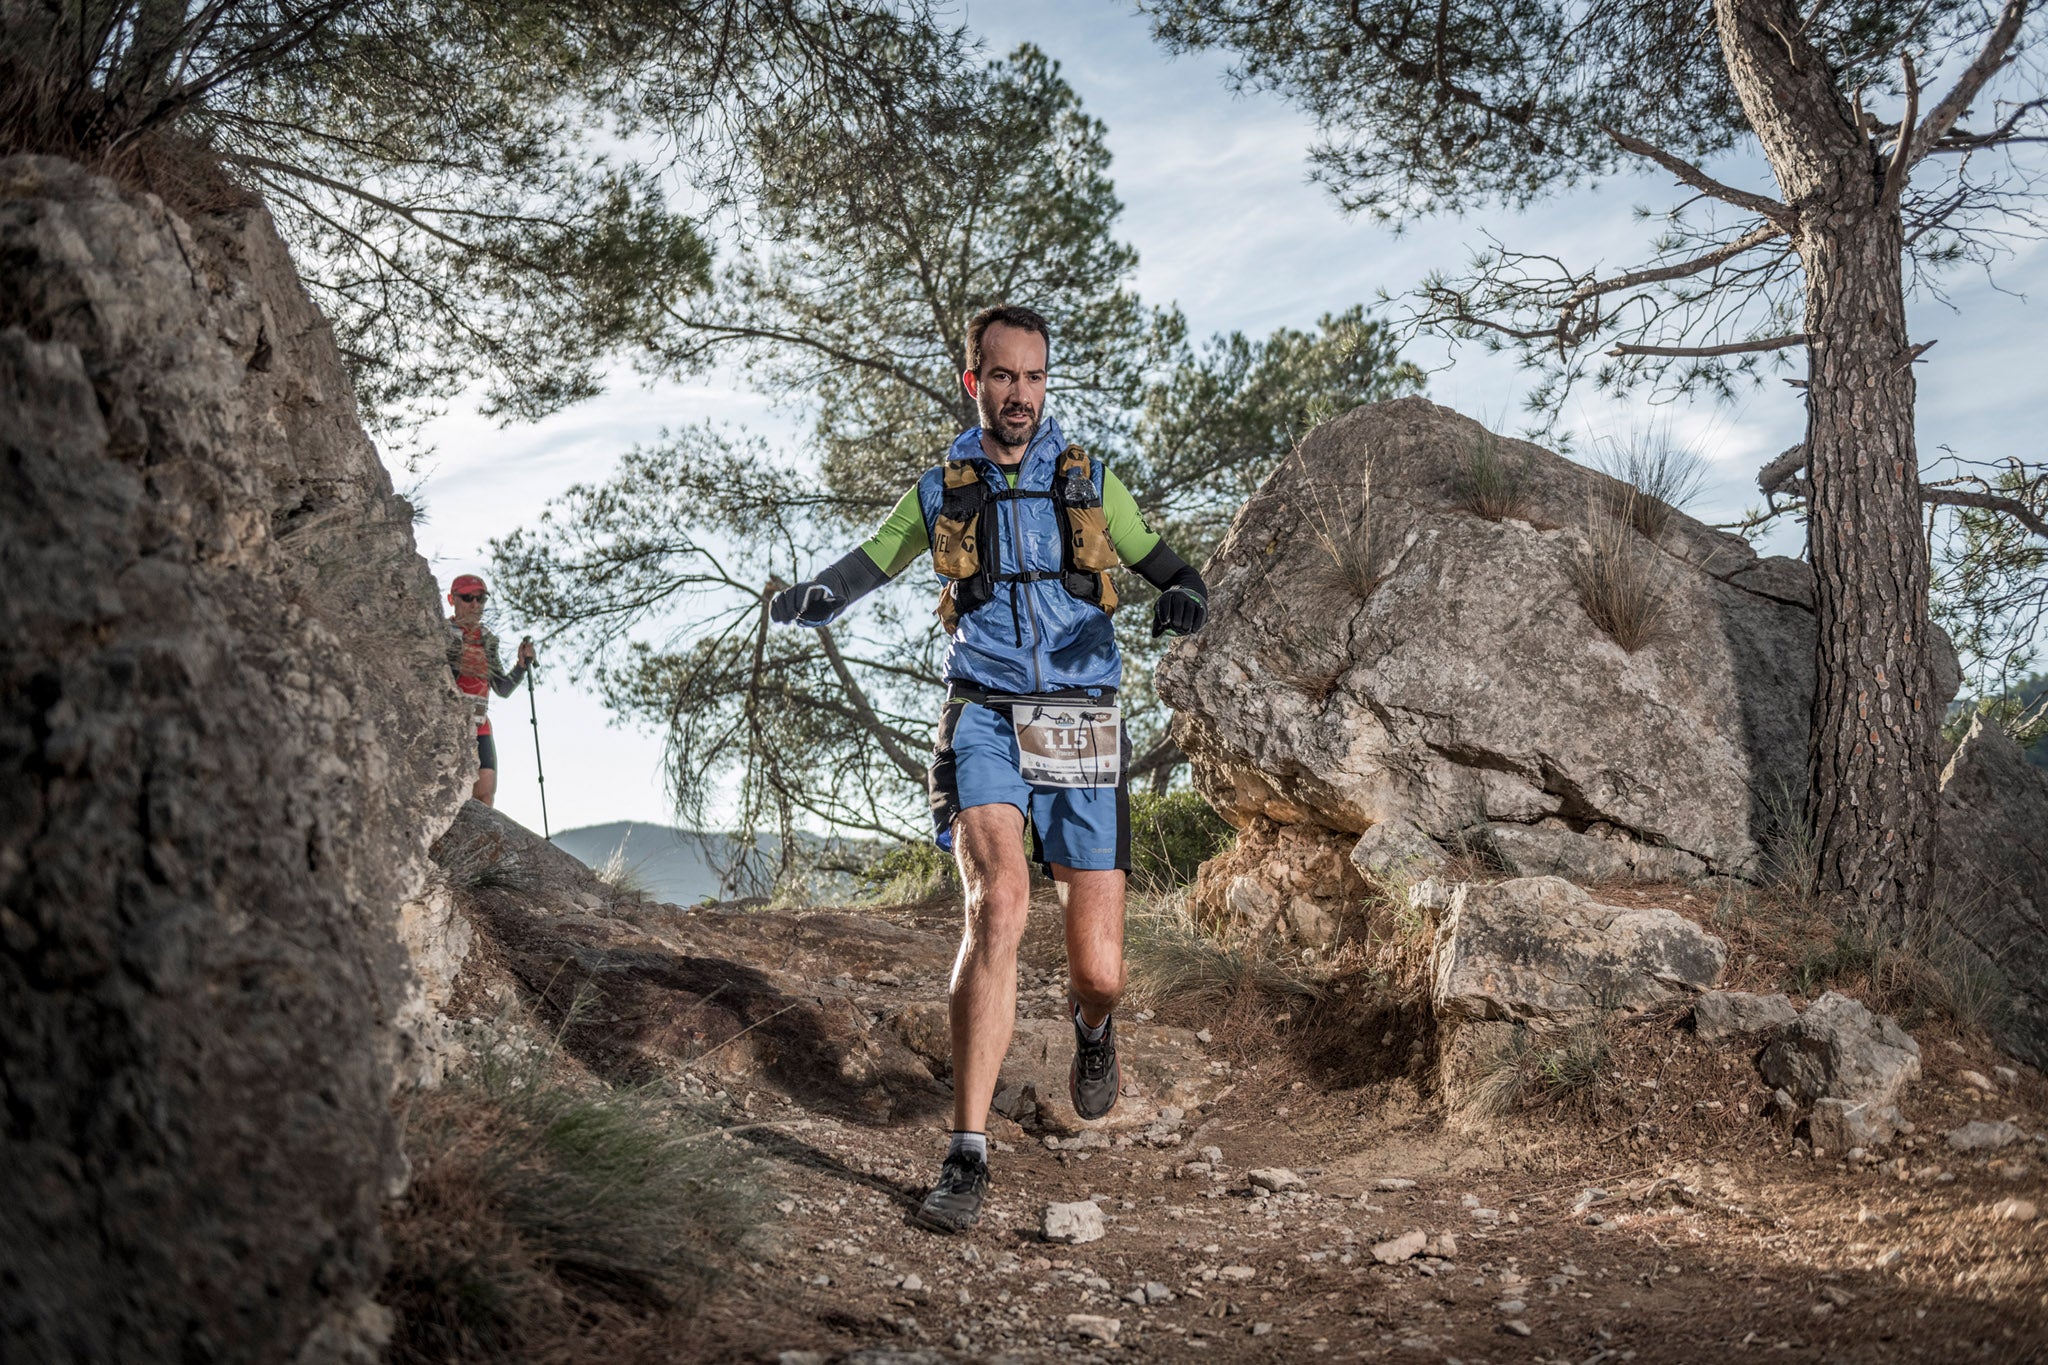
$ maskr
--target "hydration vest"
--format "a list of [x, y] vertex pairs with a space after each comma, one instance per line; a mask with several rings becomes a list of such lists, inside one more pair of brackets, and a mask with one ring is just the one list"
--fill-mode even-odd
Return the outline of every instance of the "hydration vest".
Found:
[[[943, 497], [929, 530], [935, 568], [943, 580], [936, 612], [948, 634], [957, 632], [961, 617], [986, 605], [1002, 585], [1057, 579], [1070, 595], [1112, 614], [1119, 602], [1107, 570], [1121, 562], [1108, 533], [1101, 488], [1091, 458], [1079, 446], [1068, 446], [1058, 457], [1050, 490], [992, 486], [974, 460], [947, 460], [943, 466]], [[990, 533], [992, 502], [1031, 499], [1050, 500], [1059, 521], [1063, 560], [1059, 569], [1004, 569], [1002, 536]]]
[[978, 428], [961, 434], [942, 461], [920, 477], [916, 494], [942, 584], [938, 614], [948, 633], [943, 675], [994, 694], [1043, 695], [1076, 691], [1098, 696], [1121, 683], [1121, 659], [1110, 614], [1117, 602], [1105, 572], [1120, 562], [1109, 540], [1101, 496], [1107, 478], [1102, 462], [1068, 446], [1055, 420], [1045, 420], [1017, 467], [1015, 488], [982, 449]]

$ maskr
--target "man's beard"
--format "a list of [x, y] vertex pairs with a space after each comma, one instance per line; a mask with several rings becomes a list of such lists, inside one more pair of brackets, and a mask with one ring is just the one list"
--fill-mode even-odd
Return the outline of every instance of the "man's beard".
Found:
[[[993, 410], [985, 396], [977, 396], [977, 406], [983, 431], [995, 439], [998, 445], [1011, 450], [1022, 450], [1028, 447], [1039, 426], [1040, 412], [1026, 404], [1012, 402], [1005, 409], [1010, 415], [1006, 426], [1002, 414]], [[1013, 439], [1011, 433], [1021, 433]]]

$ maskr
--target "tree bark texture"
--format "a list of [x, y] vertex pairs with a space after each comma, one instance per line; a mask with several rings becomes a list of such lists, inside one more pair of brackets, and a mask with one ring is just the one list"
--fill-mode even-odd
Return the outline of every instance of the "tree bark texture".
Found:
[[1902, 930], [1920, 913], [1926, 895], [1939, 774], [1937, 700], [1933, 695], [1928, 558], [1922, 530], [1914, 415], [1915, 388], [1903, 290], [1903, 230], [1897, 200], [1884, 195], [1886, 160], [1875, 153], [1828, 68], [1801, 35], [1801, 17], [1785, 0], [1715, 0], [1717, 26], [1730, 77], [1791, 210], [1790, 237], [1804, 264], [1809, 345], [1808, 407], [1809, 547], [1817, 594], [1816, 692], [1810, 728], [1807, 810], [1817, 853], [1817, 890], [1838, 912]]

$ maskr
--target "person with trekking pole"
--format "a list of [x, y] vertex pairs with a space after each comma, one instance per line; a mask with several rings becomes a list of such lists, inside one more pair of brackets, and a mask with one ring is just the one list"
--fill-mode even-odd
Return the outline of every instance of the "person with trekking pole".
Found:
[[963, 382], [981, 417], [902, 498], [875, 536], [813, 577], [775, 594], [769, 610], [775, 623], [822, 627], [929, 551], [942, 582], [936, 612], [950, 639], [943, 672], [948, 684], [928, 775], [936, 843], [956, 858], [964, 891], [965, 925], [949, 991], [954, 1088], [953, 1133], [936, 1182], [913, 1217], [928, 1230], [957, 1233], [977, 1223], [989, 1184], [987, 1116], [1016, 1017], [1016, 961], [1029, 907], [1029, 870], [1022, 840], [1030, 827], [1034, 858], [1054, 880], [1064, 918], [1075, 1053], [1069, 1095], [1081, 1119], [1101, 1119], [1115, 1106], [1121, 1085], [1112, 1013], [1124, 986], [1123, 942], [1126, 875], [1130, 867], [1129, 752], [1116, 703], [1122, 665], [1110, 616], [1118, 601], [1107, 570], [1127, 565], [1158, 588], [1153, 636], [1193, 634], [1204, 624], [1207, 592], [1199, 574], [1149, 529], [1130, 494], [1100, 460], [1069, 444], [1055, 421], [1043, 419], [1050, 352], [1049, 324], [1030, 309], [999, 305], [969, 321]]
[[483, 579], [475, 574], [465, 574], [454, 579], [447, 599], [453, 609], [447, 659], [458, 689], [470, 699], [477, 745], [479, 772], [472, 795], [487, 806], [493, 805], [497, 784], [497, 754], [488, 712], [489, 695], [493, 690], [500, 698], [509, 698], [538, 658], [531, 637], [520, 640], [515, 667], [508, 673], [502, 666], [498, 636], [481, 623], [487, 593]]

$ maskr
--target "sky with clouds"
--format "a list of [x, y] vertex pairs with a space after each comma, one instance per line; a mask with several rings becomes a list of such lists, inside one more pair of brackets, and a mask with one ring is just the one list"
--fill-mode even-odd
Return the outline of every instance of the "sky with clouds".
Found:
[[[1413, 224], [1403, 233], [1347, 216], [1306, 176], [1313, 126], [1279, 98], [1232, 94], [1217, 55], [1171, 58], [1151, 40], [1146, 20], [1104, 0], [1038, 0], [1030, 5], [966, 3], [957, 12], [995, 56], [1030, 41], [1057, 59], [1090, 113], [1105, 122], [1116, 184], [1127, 207], [1118, 231], [1141, 255], [1134, 286], [1149, 304], [1179, 303], [1196, 337], [1239, 329], [1256, 338], [1283, 326], [1310, 327], [1321, 314], [1411, 289], [1432, 269], [1460, 267], [1483, 233], [1587, 267], [1635, 264], [1645, 237], [1630, 208], [1671, 202], [1670, 180], [1661, 175], [1619, 179], [1556, 198], [1520, 215], [1501, 212]], [[620, 453], [670, 427], [710, 420], [772, 433], [788, 430], [788, 417], [731, 375], [647, 386], [624, 370], [606, 395], [536, 424], [501, 428], [459, 400], [423, 434], [435, 449], [419, 491], [427, 512], [419, 543], [441, 581], [486, 567], [488, 539], [532, 520], [571, 483], [603, 479]], [[2048, 370], [2041, 361], [2048, 250], [2030, 242], [1999, 266], [1995, 281], [1963, 273], [1946, 280], [1949, 306], [1924, 298], [1911, 306], [1914, 339], [1941, 341], [1919, 368], [1919, 436], [1924, 452], [1945, 445], [1981, 458], [2014, 451], [2037, 458]], [[659, 736], [610, 725], [608, 713], [555, 669], [537, 689], [549, 819], [555, 829], [624, 819], [668, 823]], [[1563, 417], [1582, 449], [1655, 423], [1702, 452], [1710, 462], [1710, 482], [1690, 511], [1708, 521], [1727, 520], [1755, 501], [1756, 469], [1800, 437], [1803, 420], [1797, 392], [1774, 379], [1733, 403], [1661, 407], [1574, 397]], [[1509, 359], [1422, 336], [1407, 353], [1431, 371], [1429, 397], [1506, 430], [1520, 427], [1525, 380]], [[541, 813], [525, 696], [497, 702], [502, 810], [538, 829]], [[1724, 180], [1771, 189], [1761, 163], [1732, 158], [1713, 167]], [[1792, 554], [1798, 530], [1786, 527], [1771, 547]], [[516, 640], [521, 623], [503, 620], [500, 631]]]

